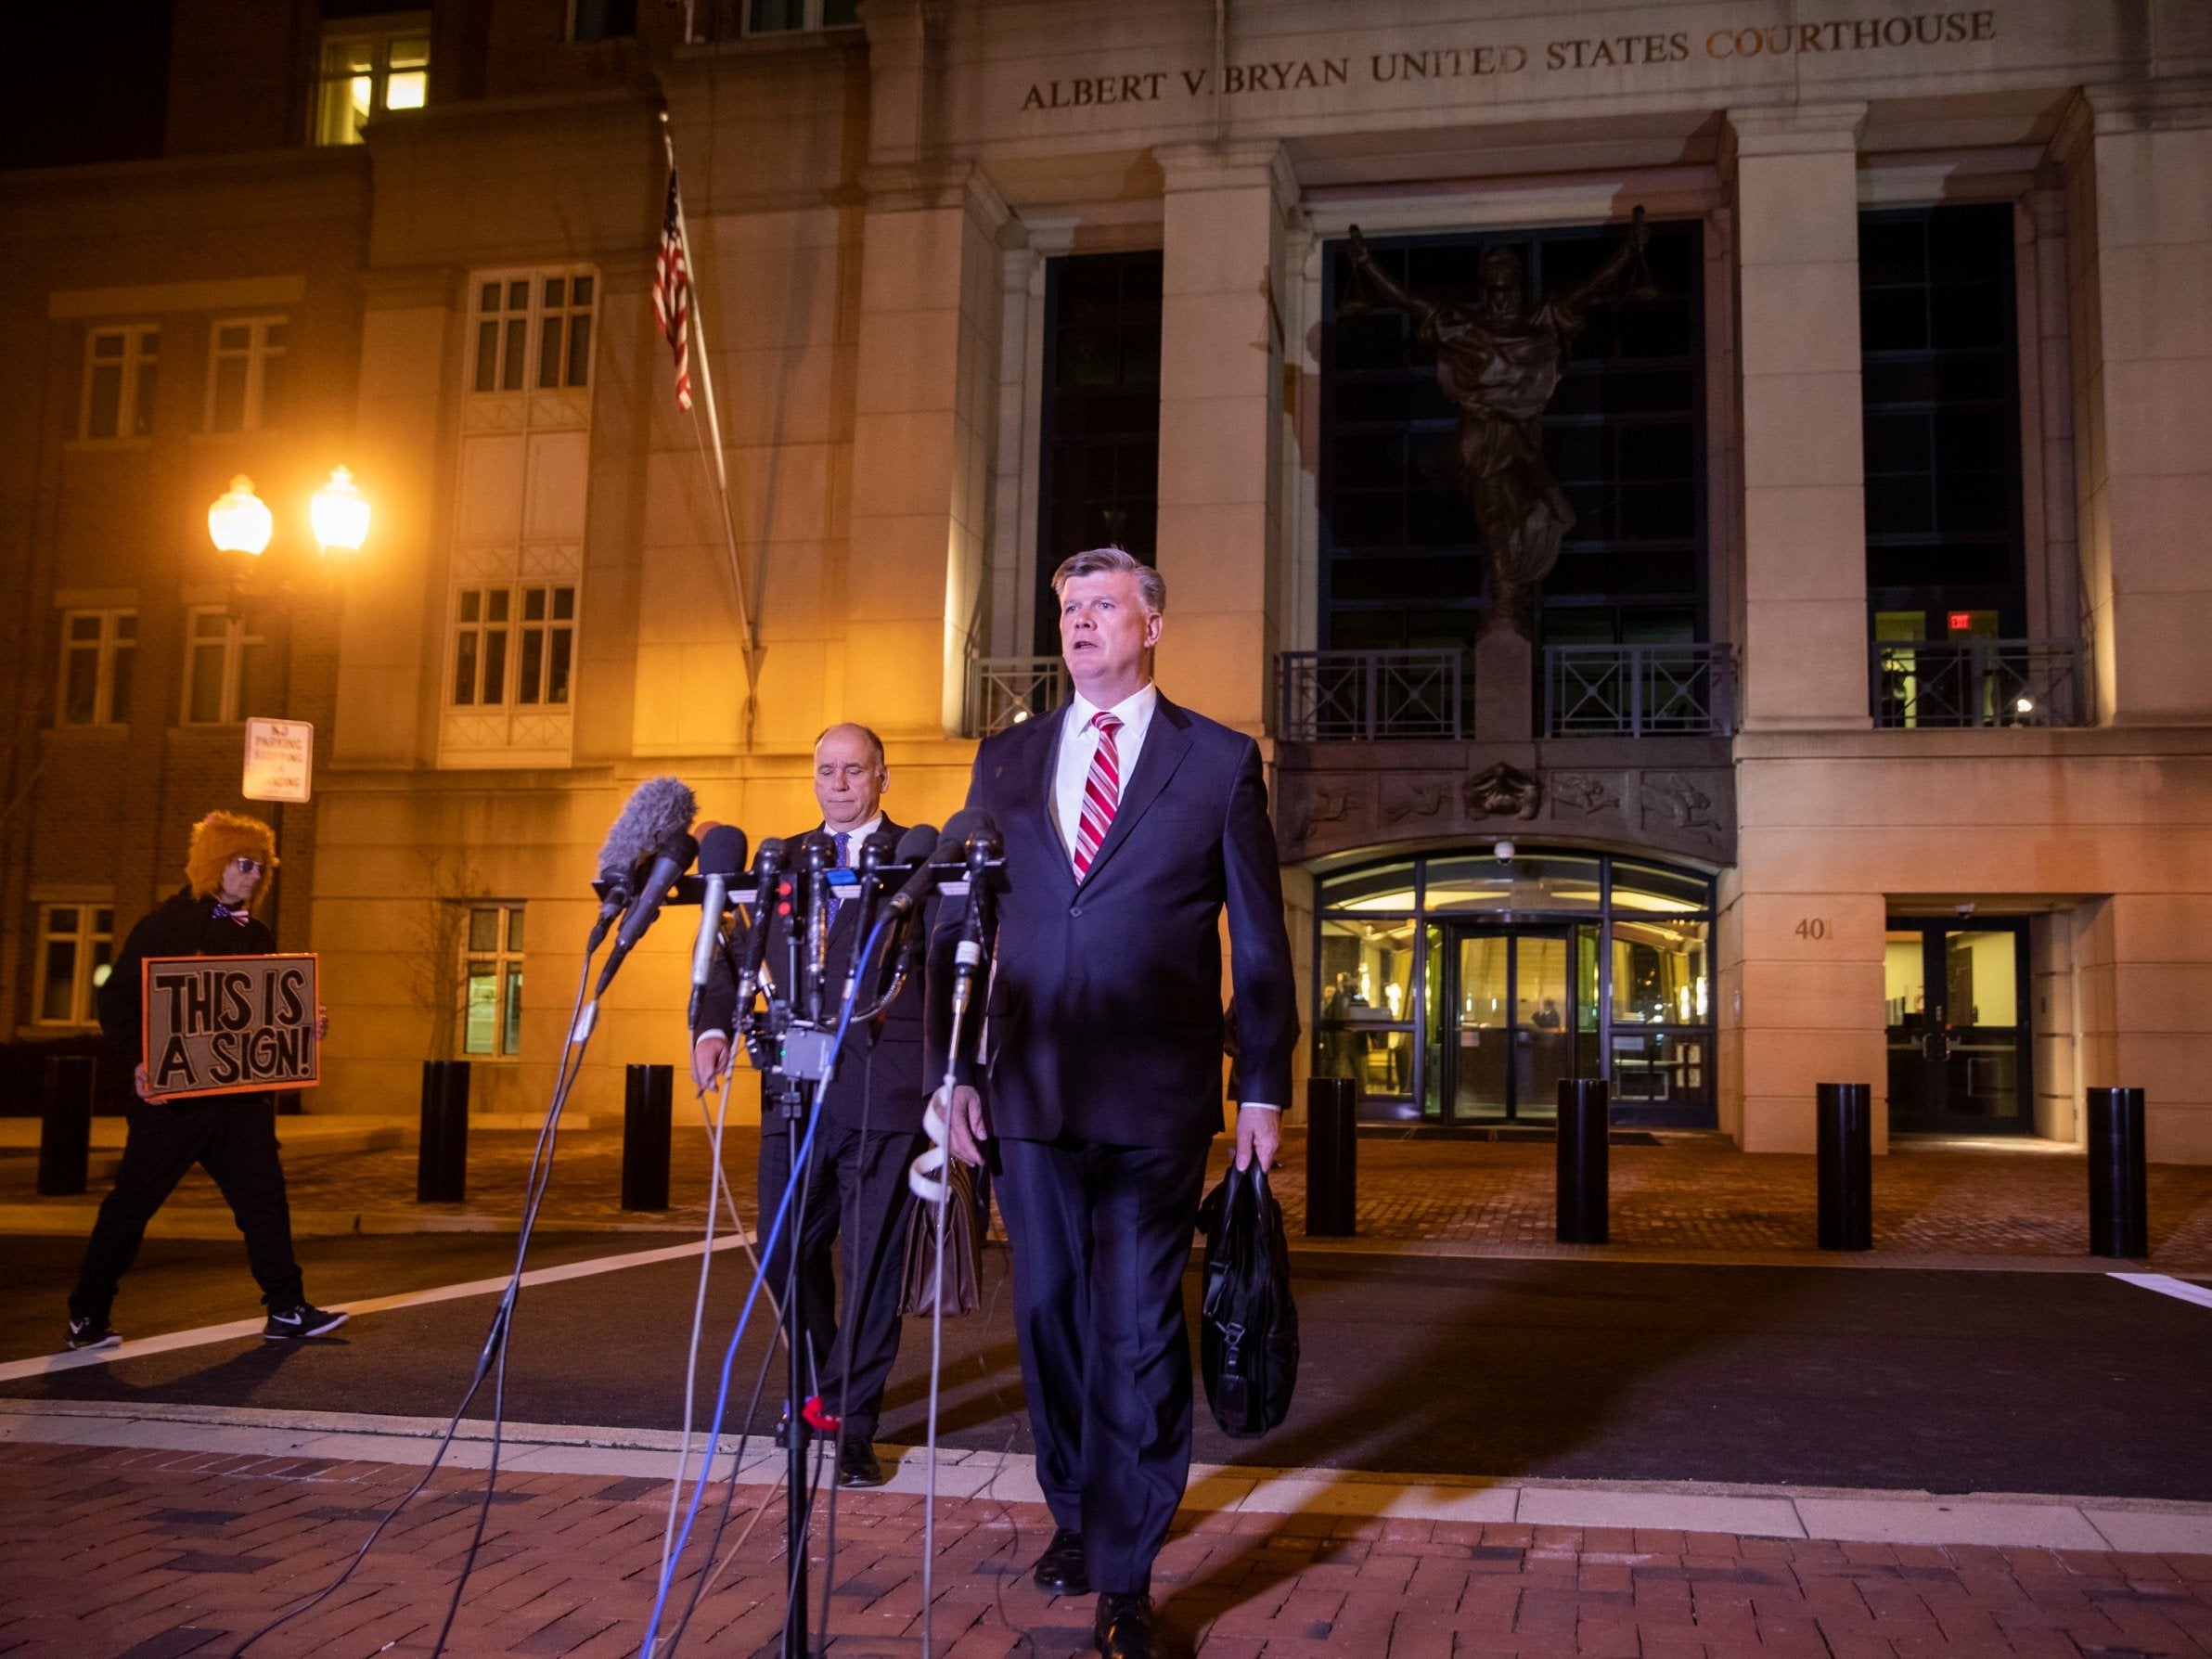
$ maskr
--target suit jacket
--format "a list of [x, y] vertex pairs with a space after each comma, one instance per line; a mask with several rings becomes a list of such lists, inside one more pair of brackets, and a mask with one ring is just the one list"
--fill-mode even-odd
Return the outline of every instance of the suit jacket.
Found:
[[[870, 1061], [867, 1032], [856, 1025], [850, 1033], [821, 1108], [827, 1123], [858, 1131], [865, 1125], [868, 1133], [920, 1133], [928, 1087], [924, 1086], [923, 973], [911, 978], [884, 1016]], [[718, 952], [701, 997], [694, 1038], [709, 1031], [728, 1034], [735, 1015], [736, 977], [727, 958]], [[831, 920], [827, 950], [829, 996], [840, 997], [858, 940], [858, 906], [848, 898]], [[771, 928], [768, 959], [772, 969], [787, 959], [790, 922], [779, 918]], [[773, 1073], [764, 1074], [764, 1102], [773, 1098], [778, 1079]], [[895, 838], [906, 831], [886, 816], [881, 828]]]
[[143, 1003], [142, 964], [148, 957], [274, 955], [277, 945], [268, 927], [257, 918], [214, 917], [215, 896], [196, 897], [186, 885], [135, 925], [96, 1000], [107, 1057], [127, 1081], [140, 1058]]
[[1004, 841], [1009, 889], [998, 897], [985, 1092], [993, 1135], [1050, 1140], [1064, 1129], [1098, 1142], [1161, 1147], [1200, 1143], [1222, 1128], [1223, 1017], [1219, 918], [1227, 910], [1241, 1098], [1288, 1107], [1298, 1028], [1293, 971], [1282, 913], [1279, 863], [1257, 748], [1251, 739], [1162, 698], [1098, 856], [1080, 887], [1052, 809], [1054, 777], [1067, 708], [985, 739], [976, 757], [967, 805], [991, 813]]

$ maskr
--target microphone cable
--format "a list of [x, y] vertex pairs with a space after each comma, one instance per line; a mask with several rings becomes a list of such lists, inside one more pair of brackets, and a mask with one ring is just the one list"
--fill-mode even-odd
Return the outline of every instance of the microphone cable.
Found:
[[[564, 1051], [547, 1119], [541, 1127], [525, 1180], [525, 1202], [514, 1267], [494, 1315], [468, 1387], [446, 1422], [431, 1460], [418, 1479], [386, 1511], [339, 1573], [323, 1588], [249, 1635], [230, 1652], [229, 1659], [240, 1659], [264, 1637], [321, 1603], [350, 1579], [389, 1526], [428, 1485], [441, 1467], [457, 1436], [460, 1421], [492, 1368], [495, 1352], [499, 1356], [503, 1378], [506, 1342], [514, 1305], [518, 1299], [528, 1241], [546, 1187], [539, 1167], [549, 1177], [549, 1146], [559, 1113], [580, 1073], [584, 1044], [571, 1044]], [[491, 1500], [500, 1424], [495, 1417], [493, 1457], [475, 1535], [470, 1543], [454, 1601], [432, 1653], [441, 1653], [463, 1588], [472, 1568]], [[571, 1031], [581, 1013], [589, 984], [594, 953], [586, 952], [569, 1017]]]
[[[765, 1279], [765, 1260], [771, 1256], [791, 1210], [793, 1191], [809, 1163], [820, 1122], [820, 1105], [828, 1085], [826, 1076], [816, 1087], [813, 1110], [775, 1216], [762, 1244], [763, 1270], [755, 1275], [725, 1354], [709, 1438], [710, 1447], [718, 1445], [727, 1413], [731, 1374], [739, 1344]], [[667, 1602], [675, 1564], [688, 1546], [712, 1465], [711, 1459], [702, 1469], [702, 1478], [693, 1485], [690, 1502], [673, 1554], [663, 1564], [640, 1652], [650, 1659]], [[831, 1063], [842, 1048], [854, 1008], [854, 1000], [847, 997], [841, 1010], [839, 1023], [829, 1050]], [[866, 947], [871, 953], [886, 923], [879, 920]], [[804, 1422], [801, 1402], [793, 1402], [792, 1424]], [[739, 1470], [734, 1463], [730, 1476], [733, 1482]]]

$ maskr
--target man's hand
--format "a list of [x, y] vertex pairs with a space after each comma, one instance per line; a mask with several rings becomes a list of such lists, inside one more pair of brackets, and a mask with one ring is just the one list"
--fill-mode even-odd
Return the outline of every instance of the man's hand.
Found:
[[1235, 1165], [1241, 1170], [1250, 1167], [1255, 1157], [1262, 1170], [1272, 1169], [1281, 1143], [1280, 1112], [1266, 1108], [1241, 1105], [1237, 1116]]
[[990, 1137], [979, 1092], [972, 1087], [956, 1085], [952, 1092], [948, 1126], [948, 1149], [952, 1156], [971, 1166], [979, 1166], [984, 1163], [983, 1145]]
[[728, 1056], [729, 1047], [727, 1037], [718, 1032], [702, 1035], [695, 1043], [691, 1052], [691, 1069], [696, 1088], [702, 1093], [714, 1087], [722, 1074]]
[[145, 1065], [141, 1063], [135, 1068], [134, 1080], [135, 1091], [140, 1099], [151, 1104], [161, 1104], [165, 1102], [169, 1097], [152, 1092]]
[[329, 1022], [329, 1016], [327, 1007], [317, 1004], [315, 1032], [318, 1043], [327, 1038]]

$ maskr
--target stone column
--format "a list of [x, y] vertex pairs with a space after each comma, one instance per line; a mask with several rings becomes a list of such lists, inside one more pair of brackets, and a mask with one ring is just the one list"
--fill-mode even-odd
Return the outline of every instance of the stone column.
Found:
[[1858, 277], [1857, 136], [1866, 106], [1835, 104], [1732, 110], [1738, 247], [1744, 566], [1744, 728], [1865, 727], [1870, 725]]
[[1001, 267], [996, 236], [1009, 211], [978, 169], [965, 163], [941, 168], [900, 165], [869, 169], [856, 363], [844, 670], [848, 714], [889, 737], [932, 738], [960, 727], [971, 631], [980, 616], [995, 414]]
[[1158, 674], [1169, 696], [1254, 736], [1263, 730], [1279, 637], [1280, 419], [1283, 348], [1277, 296], [1282, 289], [1282, 231], [1297, 188], [1280, 145], [1271, 142], [1164, 147], [1155, 152], [1165, 172], [1157, 561], [1169, 591], [1168, 624], [1159, 652]]
[[2128, 725], [2199, 725], [2212, 719], [2212, 677], [2204, 669], [2203, 642], [2212, 632], [2212, 570], [2203, 556], [2203, 526], [2212, 519], [2212, 455], [2203, 437], [2212, 427], [2212, 84], [2201, 80], [2090, 89], [2059, 147], [2068, 160], [2068, 244], [2073, 307], [2082, 576], [2101, 721]]

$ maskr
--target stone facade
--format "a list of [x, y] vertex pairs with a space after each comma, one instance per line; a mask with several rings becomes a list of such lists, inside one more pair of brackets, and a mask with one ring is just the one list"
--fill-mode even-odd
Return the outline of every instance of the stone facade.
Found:
[[[559, 1056], [592, 851], [632, 784], [662, 770], [693, 781], [707, 815], [775, 834], [809, 822], [808, 745], [823, 725], [857, 716], [885, 733], [901, 817], [940, 820], [963, 793], [968, 661], [1026, 654], [1036, 579], [1043, 269], [1058, 253], [1157, 248], [1164, 255], [1158, 555], [1173, 598], [1158, 668], [1168, 693], [1259, 736], [1276, 768], [1280, 837], [1295, 864], [1496, 841], [1648, 854], [1715, 872], [1719, 1121], [1749, 1149], [1809, 1149], [1816, 1082], [1885, 1077], [1884, 921], [1958, 909], [2031, 917], [2037, 1124], [2073, 1140], [2083, 1086], [2128, 1081], [2151, 1089], [2153, 1157], [2212, 1162], [2212, 676], [2196, 644], [2212, 626], [2212, 15], [2192, 5], [2016, 0], [1900, 15], [1851, 4], [1815, 18], [1776, 0], [1601, 7], [1398, 0], [1349, 11], [1311, 0], [1207, 7], [1150, 0], [1104, 11], [1072, 0], [865, 0], [862, 28], [713, 39], [736, 7], [638, 7], [639, 39], [564, 44], [559, 0], [492, 0], [436, 8], [430, 107], [372, 122], [361, 149], [302, 149], [315, 21], [258, 36], [237, 98], [213, 94], [236, 0], [180, 5], [171, 160], [0, 184], [11, 248], [0, 330], [40, 389], [0, 413], [13, 672], [0, 993], [26, 1024], [34, 894], [104, 885], [126, 912], [151, 899], [176, 829], [223, 780], [149, 705], [116, 738], [51, 730], [58, 595], [131, 589], [151, 614], [213, 571], [197, 518], [233, 469], [306, 477], [343, 457], [378, 504], [372, 550], [295, 640], [294, 695], [325, 729], [312, 839], [287, 874], [337, 1007], [324, 1105], [404, 1113], [438, 1023], [422, 918], [472, 897], [528, 903], [531, 938], [521, 1057], [480, 1069], [490, 1109], [533, 1109]], [[1345, 745], [1276, 742], [1277, 653], [1317, 646], [1323, 250], [1356, 222], [1375, 234], [1621, 223], [1635, 204], [1704, 225], [1707, 632], [1742, 663], [1741, 730], [1723, 737]], [[2036, 634], [2087, 641], [2092, 721], [2081, 729], [1871, 730], [1857, 264], [1860, 210], [1954, 201], [2012, 202], [2017, 227], [2025, 546]], [[199, 346], [169, 352], [222, 307], [194, 283], [284, 279], [315, 356], [316, 439], [250, 457], [191, 432]], [[575, 588], [573, 696], [526, 741], [454, 736], [457, 594], [476, 571]], [[588, 395], [475, 392], [484, 281], [595, 278]], [[692, 422], [676, 415], [649, 291], [662, 189], [662, 107], [679, 158], [740, 572]], [[144, 450], [71, 447], [87, 322], [162, 315], [164, 427]], [[664, 923], [611, 995], [579, 1105], [611, 1107], [623, 1062], [681, 1058], [681, 939]], [[177, 669], [148, 627], [141, 683], [173, 699]], [[759, 646], [749, 663], [732, 580], [742, 580]]]

